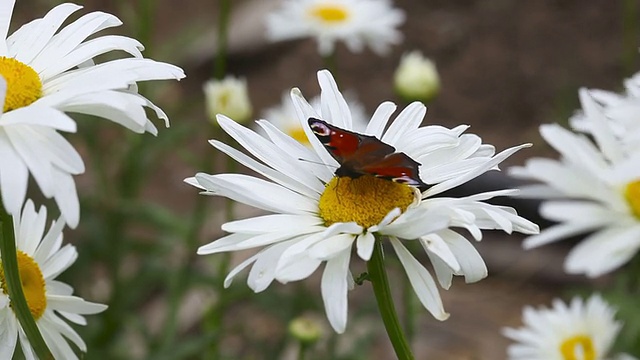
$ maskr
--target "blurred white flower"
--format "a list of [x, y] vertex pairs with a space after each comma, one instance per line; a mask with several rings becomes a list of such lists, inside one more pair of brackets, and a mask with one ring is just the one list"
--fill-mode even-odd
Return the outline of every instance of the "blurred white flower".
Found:
[[543, 217], [560, 223], [543, 230], [540, 234], [527, 238], [524, 243], [525, 248], [532, 248], [584, 233], [592, 233], [571, 250], [565, 262], [565, 270], [570, 273], [596, 277], [616, 269], [630, 260], [640, 250], [640, 151], [628, 152], [612, 131], [602, 109], [585, 89], [581, 89], [580, 96], [585, 118], [589, 123], [595, 143], [585, 136], [568, 131], [556, 124], [540, 126], [541, 136], [562, 155], [560, 160], [541, 158], [528, 159], [524, 167], [511, 167], [510, 172], [513, 176], [541, 181], [542, 185], [531, 185], [523, 188], [521, 196], [550, 199], [542, 204], [540, 212]]
[[421, 101], [427, 103], [434, 99], [440, 91], [440, 79], [434, 62], [423, 56], [421, 52], [416, 50], [403, 55], [400, 63], [394, 75], [394, 84], [396, 92], [404, 99], [408, 101]]
[[[337, 332], [344, 332], [347, 321], [347, 290], [354, 285], [349, 268], [354, 244], [359, 258], [367, 262], [371, 258], [376, 236], [386, 238], [383, 243], [393, 247], [421, 303], [437, 319], [444, 320], [448, 317], [431, 274], [405, 247], [404, 241], [417, 241], [431, 258], [440, 284], [448, 289], [453, 275], [464, 275], [467, 282], [478, 281], [487, 275], [487, 269], [479, 254], [467, 239], [448, 227], [466, 228], [478, 241], [482, 236], [481, 229], [499, 229], [507, 232], [518, 231], [530, 234], [539, 231], [536, 225], [518, 216], [514, 209], [483, 203], [490, 198], [512, 194], [510, 190], [488, 192], [461, 198], [433, 197], [468, 181], [492, 169], [516, 151], [529, 145], [514, 147], [496, 155], [492, 146], [482, 144], [478, 136], [464, 133], [466, 125], [450, 129], [438, 126], [420, 127], [427, 108], [418, 101], [406, 107], [387, 129], [387, 124], [396, 107], [392, 102], [381, 103], [363, 133], [377, 138], [419, 163], [419, 177], [428, 184], [435, 184], [421, 193], [417, 187], [370, 175], [337, 177], [334, 173], [339, 165], [314, 135], [308, 124], [308, 119], [320, 117], [318, 113], [304, 98], [298, 89], [292, 89], [292, 97], [299, 120], [311, 142], [312, 148], [305, 147], [264, 120], [258, 122], [267, 135], [263, 137], [223, 116], [218, 116], [219, 125], [257, 160], [218, 141], [211, 141], [212, 145], [249, 168], [267, 177], [270, 181], [242, 174], [197, 174], [185, 182], [204, 190], [205, 194], [222, 196], [275, 214], [224, 223], [222, 229], [231, 234], [199, 248], [198, 255], [258, 248], [264, 248], [232, 270], [224, 282], [227, 287], [238, 273], [253, 264], [247, 283], [256, 292], [264, 291], [274, 279], [284, 283], [305, 279], [325, 262], [321, 290], [328, 319]], [[322, 114], [327, 123], [349, 131], [353, 129], [351, 112], [330, 73], [325, 70], [318, 72], [321, 93]]]
[[[63, 319], [70, 321], [78, 325], [86, 325], [86, 320], [83, 315], [97, 314], [107, 309], [106, 305], [89, 302], [79, 297], [72, 295], [73, 291], [72, 287], [55, 279], [74, 263], [78, 255], [75, 247], [69, 244], [62, 246], [62, 230], [65, 224], [63, 217], [53, 223], [45, 235], [47, 212], [45, 206], [36, 212], [33, 202], [27, 199], [22, 213], [14, 217], [14, 224], [18, 264], [23, 290], [29, 309], [46, 344], [56, 359], [79, 359], [67, 341], [73, 342], [75, 346], [83, 352], [87, 351], [86, 345], [80, 337]], [[0, 262], [0, 330], [0, 359], [12, 359], [18, 339], [26, 359], [35, 359], [34, 352], [12, 308], [5, 281], [4, 273]]]
[[[80, 113], [102, 117], [120, 124], [138, 133], [149, 132], [155, 135], [158, 131], [146, 116], [145, 107], [152, 109], [168, 125], [166, 114], [147, 99], [137, 93], [137, 82], [150, 80], [179, 79], [185, 76], [179, 67], [142, 58], [143, 46], [134, 39], [113, 35], [94, 37], [95, 32], [122, 24], [115, 16], [101, 12], [88, 13], [61, 29], [61, 26], [71, 14], [83, 7], [68, 3], [56, 6], [42, 18], [29, 22], [7, 37], [15, 0], [0, 1], [0, 79], [0, 99], [4, 105], [0, 114], [0, 188], [3, 205], [11, 215], [19, 214], [26, 195], [29, 173], [46, 197], [54, 199], [70, 227], [77, 226], [79, 219], [79, 204], [73, 175], [82, 174], [85, 169], [81, 157], [68, 141], [57, 131], [76, 132], [76, 122], [64, 112]], [[114, 50], [121, 50], [133, 56], [95, 65], [93, 58]]]
[[315, 37], [318, 43], [318, 50], [321, 55], [326, 56], [334, 52], [336, 41], [343, 41], [351, 52], [361, 52], [366, 45], [381, 56], [387, 53], [390, 45], [398, 44], [402, 39], [402, 34], [396, 28], [405, 21], [405, 14], [400, 10], [392, 7], [391, 2], [386, 0], [285, 0], [279, 9], [269, 14], [266, 19], [268, 39], [275, 41], [309, 37]]
[[503, 335], [517, 342], [508, 347], [507, 351], [509, 360], [562, 360], [575, 359], [594, 360], [617, 359], [636, 359], [624, 353], [613, 357], [610, 351], [623, 323], [615, 320], [615, 310], [597, 294], [592, 296], [585, 302], [580, 298], [574, 297], [569, 305], [558, 299], [554, 300], [552, 309], [542, 307], [537, 310], [529, 306], [525, 307], [523, 311], [523, 327], [517, 329], [513, 328], [503, 328]]
[[208, 81], [202, 86], [205, 94], [205, 102], [209, 119], [215, 124], [216, 114], [222, 114], [238, 122], [242, 123], [246, 122], [250, 119], [252, 112], [252, 108], [247, 89], [246, 79], [242, 78], [237, 78], [229, 75], [222, 80], [217, 80], [213, 79]]
[[[283, 132], [304, 144], [310, 146], [310, 143], [307, 137], [304, 129], [298, 119], [294, 105], [289, 92], [285, 92], [282, 96], [281, 102], [279, 105], [269, 108], [264, 111], [264, 118], [267, 119]], [[357, 99], [354, 93], [347, 91], [345, 94], [345, 98], [352, 116], [353, 128], [356, 132], [361, 132], [365, 130], [368, 120], [364, 107]], [[310, 105], [315, 109], [318, 114], [322, 114], [320, 95], [309, 100]]]

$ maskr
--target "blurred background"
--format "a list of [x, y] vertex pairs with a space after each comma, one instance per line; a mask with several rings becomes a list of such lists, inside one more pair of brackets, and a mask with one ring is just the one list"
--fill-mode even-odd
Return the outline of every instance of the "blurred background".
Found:
[[[182, 180], [200, 171], [223, 172], [228, 162], [206, 142], [211, 138], [224, 138], [207, 118], [201, 85], [213, 76], [219, 1], [163, 0], [124, 1], [82, 0], [85, 12], [104, 11], [117, 15], [125, 24], [108, 32], [134, 37], [146, 45], [145, 57], [178, 65], [186, 71], [186, 80], [141, 86], [141, 92], [168, 113], [172, 128], [161, 128], [158, 137], [134, 134], [115, 125], [89, 118], [79, 121], [78, 132], [69, 136], [87, 164], [87, 172], [76, 179], [81, 200], [81, 221], [77, 230], [66, 230], [66, 239], [78, 247], [80, 258], [62, 278], [87, 300], [106, 303], [111, 307], [102, 314], [89, 317], [89, 326], [78, 330], [88, 344], [88, 359], [295, 359], [298, 343], [287, 334], [288, 322], [299, 316], [311, 317], [323, 331], [310, 354], [311, 359], [394, 359], [368, 283], [349, 293], [349, 323], [345, 335], [334, 335], [324, 316], [318, 276], [286, 286], [274, 283], [262, 294], [253, 294], [240, 275], [228, 290], [222, 288], [224, 262], [239, 263], [252, 253], [198, 257], [194, 249], [223, 235], [220, 229], [228, 203], [222, 199], [201, 196]], [[566, 126], [569, 116], [579, 107], [577, 90], [581, 87], [620, 90], [622, 80], [640, 68], [638, 58], [640, 5], [634, 0], [604, 1], [559, 0], [518, 1], [512, 0], [417, 1], [397, 0], [393, 4], [406, 12], [403, 42], [383, 58], [367, 50], [355, 55], [339, 44], [336, 51], [336, 72], [341, 89], [353, 91], [369, 115], [384, 100], [402, 103], [393, 92], [393, 74], [403, 53], [417, 49], [436, 62], [442, 85], [440, 95], [429, 104], [425, 123], [453, 127], [462, 123], [499, 150], [528, 141], [535, 145], [503, 162], [503, 170], [534, 155], [557, 156], [540, 138], [538, 125], [555, 121]], [[608, 281], [606, 276], [595, 280], [563, 274], [562, 263], [571, 241], [523, 252], [520, 236], [487, 232], [482, 242], [475, 244], [487, 263], [490, 277], [472, 285], [456, 278], [451, 289], [440, 293], [451, 319], [440, 323], [418, 306], [412, 318], [415, 323], [413, 346], [418, 359], [505, 359], [508, 340], [499, 333], [503, 326], [520, 326], [522, 305], [548, 305], [551, 299], [577, 292], [584, 284], [596, 289]], [[324, 66], [313, 40], [271, 43], [264, 38], [264, 15], [280, 3], [275, 0], [233, 0], [229, 27], [227, 73], [246, 78], [256, 120], [266, 108], [279, 104], [283, 93], [296, 85], [308, 99], [319, 93], [315, 72]], [[43, 15], [59, 1], [29, 0], [17, 2], [10, 33], [20, 24]], [[470, 185], [478, 188], [510, 186], [513, 181], [493, 174]], [[511, 202], [522, 214], [537, 222], [534, 202]], [[257, 210], [234, 206], [236, 219], [255, 214]], [[404, 276], [400, 265], [391, 263], [390, 276], [399, 279]], [[398, 285], [396, 299], [402, 298], [403, 288]]]

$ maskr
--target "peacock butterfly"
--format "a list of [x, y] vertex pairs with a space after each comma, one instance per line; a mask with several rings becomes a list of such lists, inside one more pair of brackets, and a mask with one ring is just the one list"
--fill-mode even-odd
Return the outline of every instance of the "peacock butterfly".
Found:
[[420, 164], [402, 152], [397, 152], [393, 146], [385, 143], [373, 136], [355, 133], [332, 125], [320, 119], [309, 118], [308, 122], [312, 131], [332, 156], [341, 165], [335, 172], [335, 176], [355, 178], [368, 174], [373, 176], [416, 187], [422, 192], [429, 187], [418, 177]]

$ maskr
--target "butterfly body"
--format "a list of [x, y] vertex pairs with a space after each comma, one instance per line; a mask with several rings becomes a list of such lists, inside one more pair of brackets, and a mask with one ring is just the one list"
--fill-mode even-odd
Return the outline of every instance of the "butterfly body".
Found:
[[364, 175], [369, 175], [416, 187], [422, 192], [429, 187], [420, 179], [418, 170], [420, 164], [402, 152], [397, 152], [393, 146], [385, 143], [373, 136], [355, 133], [332, 125], [320, 119], [309, 118], [308, 122], [313, 132], [320, 141], [340, 166], [335, 172], [336, 176], [340, 177], [344, 176], [352, 178], [357, 178]]

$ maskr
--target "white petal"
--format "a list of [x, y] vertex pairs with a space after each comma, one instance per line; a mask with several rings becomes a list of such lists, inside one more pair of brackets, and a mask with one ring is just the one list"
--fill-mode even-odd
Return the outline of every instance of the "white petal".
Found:
[[421, 237], [420, 242], [424, 248], [428, 253], [431, 253], [439, 258], [449, 267], [456, 273], [460, 271], [461, 267], [452, 251], [449, 246], [440, 235], [436, 233]]
[[[52, 62], [57, 62], [64, 58], [68, 53], [77, 48], [80, 43], [94, 33], [106, 28], [122, 25], [122, 22], [118, 18], [111, 14], [100, 12], [93, 12], [84, 15], [61, 30], [47, 42], [45, 47], [39, 52], [30, 65], [39, 72], [46, 69], [46, 65]], [[27, 62], [31, 62], [30, 58]]]
[[327, 70], [320, 70], [317, 74], [318, 81], [321, 89], [321, 97], [322, 115], [327, 122], [344, 129], [352, 129], [352, 119], [350, 111], [346, 101], [340, 92], [336, 83], [331, 73]]
[[309, 255], [314, 258], [320, 260], [329, 260], [337, 256], [351, 248], [351, 246], [356, 236], [349, 234], [341, 234], [329, 237], [317, 243], [309, 248]]
[[10, 141], [4, 131], [0, 130], [0, 189], [2, 196], [2, 202], [7, 212], [15, 216], [20, 213], [26, 194], [28, 183], [28, 178], [29, 172], [27, 166], [10, 145]]
[[381, 139], [385, 128], [390, 117], [397, 108], [395, 104], [389, 101], [385, 101], [378, 106], [371, 118], [371, 119], [366, 128], [365, 133], [366, 134], [374, 136], [379, 139]]
[[198, 173], [195, 177], [199, 184], [215, 195], [224, 196], [236, 201], [261, 209], [277, 213], [308, 214], [317, 212], [317, 203], [316, 201], [293, 192], [279, 185], [260, 179], [245, 175], [237, 174], [227, 174], [211, 175], [202, 173]]
[[399, 240], [389, 237], [391, 243], [399, 259], [403, 266], [412, 286], [418, 298], [424, 307], [437, 319], [442, 321], [446, 320], [449, 316], [445, 311], [435, 283], [428, 271], [415, 259]]
[[[7, 37], [14, 6], [15, 4], [15, 0], [7, 0], [0, 3], [0, 56], [6, 56], [8, 51], [6, 41]], [[4, 354], [1, 350], [0, 354]], [[4, 104], [4, 98], [2, 102]]]
[[305, 215], [273, 214], [229, 222], [222, 225], [222, 230], [228, 232], [238, 232], [252, 234], [258, 234], [272, 232], [281, 232], [285, 229], [289, 230], [296, 229], [303, 229], [309, 227], [323, 225], [323, 220], [318, 217]]
[[0, 310], [0, 323], [3, 323], [0, 327], [0, 358], [5, 359], [12, 359], [16, 346], [18, 335], [18, 323], [16, 318], [12, 311], [8, 308]]
[[375, 238], [374, 235], [368, 232], [363, 233], [365, 234], [358, 235], [356, 244], [357, 248], [357, 253], [360, 258], [365, 261], [369, 261], [372, 255], [375, 242]]
[[417, 130], [423, 119], [427, 110], [423, 103], [417, 102], [413, 102], [404, 109], [400, 113], [389, 127], [385, 133], [381, 140], [386, 143], [392, 145], [402, 142], [402, 138], [404, 134]]
[[622, 149], [611, 130], [602, 109], [594, 100], [590, 95], [587, 89], [581, 88], [579, 92], [580, 101], [587, 117], [593, 127], [593, 131], [591, 133], [601, 150], [604, 156], [610, 161], [615, 162], [623, 158], [623, 153]]
[[32, 61], [43, 49], [48, 44], [55, 33], [65, 20], [74, 12], [83, 7], [70, 3], [66, 3], [57, 6], [50, 10], [42, 19], [34, 21], [30, 27], [28, 33], [26, 30], [23, 36], [10, 47], [10, 54], [18, 60], [33, 67], [36, 71], [40, 68], [33, 66]]
[[487, 161], [484, 165], [480, 166], [473, 171], [470, 171], [464, 175], [435, 185], [431, 187], [423, 193], [423, 197], [429, 197], [435, 195], [464, 183], [482, 174], [496, 166], [514, 153], [524, 148], [530, 147], [532, 144], [525, 144], [507, 149], [498, 154], [494, 157]]
[[256, 293], [263, 291], [271, 284], [275, 277], [276, 266], [281, 255], [292, 242], [288, 241], [274, 245], [261, 252], [250, 271], [247, 282], [248, 286]]
[[307, 184], [303, 184], [291, 178], [280, 172], [262, 164], [241, 152], [224, 143], [214, 140], [209, 140], [210, 144], [246, 167], [283, 186], [301, 194], [311, 197], [318, 197], [322, 190], [319, 193], [317, 189], [309, 188]]
[[95, 303], [87, 301], [79, 297], [73, 296], [66, 296], [48, 295], [47, 298], [48, 303], [53, 309], [78, 314], [86, 315], [97, 314], [106, 310], [108, 306], [103, 304]]
[[637, 253], [640, 246], [640, 226], [636, 225], [628, 228], [620, 227], [606, 229], [595, 233], [582, 241], [572, 249], [565, 262], [565, 268], [568, 273], [584, 273], [590, 277], [596, 277], [616, 269], [629, 261]]
[[329, 260], [327, 262], [321, 281], [321, 291], [327, 317], [334, 330], [338, 333], [342, 333], [346, 330], [348, 307], [348, 300], [347, 296], [348, 288], [348, 268], [350, 257], [350, 247], [341, 253]]

